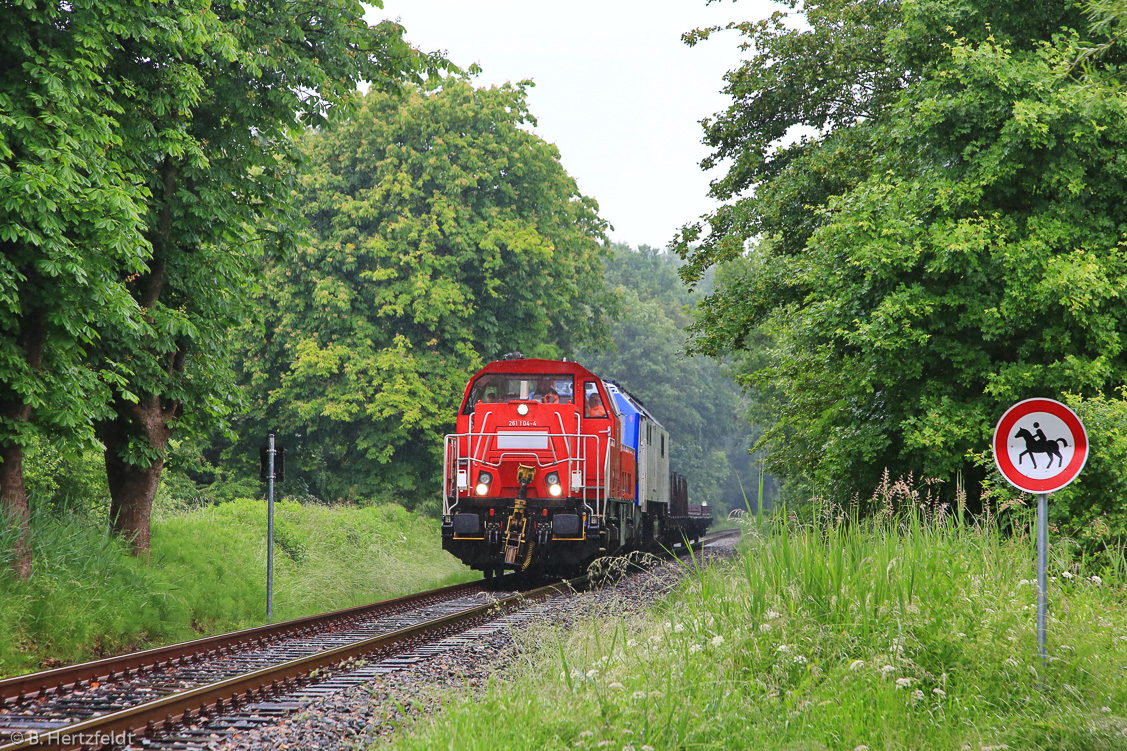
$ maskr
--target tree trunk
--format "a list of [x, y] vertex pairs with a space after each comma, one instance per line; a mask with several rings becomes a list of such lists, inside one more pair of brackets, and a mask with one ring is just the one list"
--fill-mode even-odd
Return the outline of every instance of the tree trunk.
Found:
[[0, 523], [19, 529], [14, 551], [13, 567], [18, 578], [25, 579], [30, 578], [32, 567], [32, 554], [29, 540], [30, 522], [30, 514], [22, 471], [22, 446], [14, 442], [0, 445], [0, 513]]
[[[18, 528], [13, 564], [17, 578], [29, 579], [32, 569], [32, 554], [29, 537], [30, 529], [30, 512], [23, 475], [23, 459], [22, 446], [14, 437], [0, 443], [0, 524]], [[20, 320], [16, 341], [30, 370], [34, 373], [42, 367], [45, 339], [45, 315], [42, 309], [32, 307]], [[30, 420], [32, 409], [21, 393], [9, 384], [1, 384], [0, 389], [0, 418], [13, 433]]]
[[[115, 418], [99, 425], [99, 436], [105, 446], [107, 482], [111, 497], [110, 528], [129, 542], [134, 556], [147, 556], [150, 550], [151, 536], [150, 522], [151, 510], [163, 471], [165, 450], [172, 431], [170, 422], [180, 411], [179, 401], [162, 407], [159, 393], [149, 393], [135, 403], [118, 398], [114, 406]], [[166, 282], [167, 259], [174, 250], [172, 239], [173, 214], [171, 204], [177, 186], [178, 168], [171, 156], [165, 156], [161, 169], [164, 202], [160, 209], [151, 239], [154, 251], [146, 274], [136, 280], [133, 295], [142, 309], [150, 311], [159, 301]], [[139, 439], [151, 449], [147, 454], [156, 457], [136, 465], [126, 460], [130, 442]], [[168, 357], [167, 371], [169, 375], [183, 372], [185, 353], [182, 347]]]
[[[158, 397], [150, 396], [137, 403], [119, 402], [115, 408], [117, 418], [101, 426], [100, 437], [105, 446], [105, 460], [108, 486], [111, 498], [110, 521], [112, 531], [130, 543], [133, 555], [146, 556], [150, 549], [150, 521], [152, 505], [159, 486], [164, 463], [164, 452], [171, 434], [166, 411], [161, 409]], [[141, 438], [159, 455], [146, 465], [130, 463], [123, 458], [132, 438]]]

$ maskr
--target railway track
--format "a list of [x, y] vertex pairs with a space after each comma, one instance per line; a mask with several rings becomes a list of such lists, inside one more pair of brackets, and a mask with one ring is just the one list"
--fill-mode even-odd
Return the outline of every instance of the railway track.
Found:
[[[0, 751], [136, 746], [174, 748], [194, 748], [210, 740], [209, 722], [238, 730], [273, 721], [297, 708], [294, 698], [330, 693], [417, 661], [470, 639], [485, 623], [519, 622], [531, 604], [585, 587], [586, 576], [522, 592], [490, 591], [479, 581], [365, 606], [0, 681]], [[722, 536], [724, 532], [704, 538], [703, 544]]]

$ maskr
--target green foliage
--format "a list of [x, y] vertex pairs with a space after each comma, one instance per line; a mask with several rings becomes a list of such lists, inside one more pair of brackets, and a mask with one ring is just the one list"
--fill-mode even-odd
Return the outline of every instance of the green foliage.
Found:
[[221, 423], [239, 407], [231, 359], [231, 330], [252, 316], [251, 293], [261, 273], [264, 253], [293, 248], [301, 215], [289, 197], [300, 158], [292, 136], [296, 122], [322, 123], [348, 102], [362, 79], [378, 90], [393, 89], [436, 68], [438, 61], [415, 52], [402, 38], [403, 28], [389, 21], [370, 28], [363, 19], [364, 7], [352, 0], [317, 0], [295, 3], [281, 1], [208, 5], [196, 18], [185, 11], [172, 20], [185, 26], [195, 46], [170, 64], [158, 40], [141, 39], [141, 49], [124, 49], [115, 63], [118, 74], [132, 85], [122, 119], [131, 138], [123, 144], [149, 192], [143, 224], [154, 251], [146, 272], [130, 278], [129, 290], [146, 313], [142, 329], [103, 337], [100, 350], [104, 368], [117, 373], [115, 415], [102, 440], [124, 433], [123, 445], [112, 446], [129, 465], [146, 467], [163, 454], [164, 443], [148, 423], [160, 422], [183, 431]]
[[[1019, 398], [1107, 392], [1127, 381], [1127, 356], [1120, 333], [1127, 328], [1127, 265], [1123, 251], [1127, 179], [1120, 156], [1127, 133], [1127, 113], [1121, 105], [1120, 46], [1111, 45], [1103, 56], [1083, 55], [1105, 39], [1070, 1], [1004, 7], [990, 3], [845, 3], [834, 0], [808, 5], [809, 29], [774, 22], [740, 27], [758, 52], [728, 83], [736, 105], [707, 126], [718, 155], [736, 159], [728, 177], [717, 183], [716, 196], [733, 201], [709, 219], [711, 233], [701, 241], [703, 226], [687, 226], [679, 240], [691, 278], [709, 264], [743, 254], [743, 270], [707, 305], [696, 346], [711, 354], [746, 348], [752, 336], [770, 336], [769, 361], [753, 380], [777, 396], [777, 422], [768, 437], [774, 462], [789, 474], [810, 476], [819, 492], [841, 499], [875, 481], [882, 469], [951, 478], [962, 472], [973, 494], [984, 476], [967, 454], [986, 445], [1000, 411]], [[797, 124], [823, 129], [791, 146], [777, 147], [770, 141]], [[796, 53], [821, 45], [826, 77], [812, 77], [810, 62]], [[795, 92], [778, 94], [773, 82], [794, 75], [801, 83]], [[841, 96], [835, 82], [852, 82], [852, 96]], [[773, 124], [766, 136], [754, 130], [756, 123]], [[787, 96], [788, 107], [772, 105], [778, 96]], [[873, 54], [855, 55], [858, 42]]]
[[[92, 368], [83, 355], [104, 329], [137, 326], [136, 307], [122, 280], [143, 270], [150, 251], [139, 224], [145, 193], [119, 154], [125, 138], [119, 128], [124, 105], [108, 84], [113, 53], [119, 42], [148, 34], [175, 53], [174, 32], [147, 23], [162, 10], [139, 8], [129, 2], [54, 4], [21, 3], [4, 7], [6, 28], [0, 47], [0, 447], [30, 443], [33, 434], [48, 428], [65, 432], [73, 442], [93, 442], [92, 419], [105, 415], [111, 375]], [[12, 501], [16, 490], [5, 487], [5, 502]]]
[[[263, 501], [242, 500], [203, 510], [159, 514], [154, 523], [152, 564], [131, 558], [123, 544], [99, 525], [73, 517], [36, 516], [33, 526], [35, 565], [31, 581], [19, 582], [9, 570], [0, 574], [0, 675], [35, 670], [44, 659], [71, 662], [262, 624], [265, 620], [265, 561], [266, 507]], [[437, 524], [398, 507], [330, 508], [285, 502], [276, 505], [275, 620], [281, 620], [362, 604], [472, 578], [472, 573], [440, 550]]]
[[109, 496], [101, 452], [87, 447], [51, 443], [38, 437], [33, 437], [24, 452], [24, 476], [31, 510], [40, 516], [49, 515], [60, 517], [72, 515], [91, 521], [104, 518]]
[[605, 276], [607, 286], [621, 301], [621, 315], [612, 329], [614, 352], [582, 354], [582, 362], [600, 376], [615, 381], [640, 400], [670, 432], [672, 445], [670, 457], [671, 469], [687, 476], [692, 498], [717, 506], [716, 513], [745, 506], [740, 481], [750, 493], [755, 485], [749, 452], [753, 431], [742, 417], [747, 408], [737, 387], [719, 363], [703, 357], [692, 358], [685, 356], [685, 334], [704, 291], [689, 291], [676, 275], [680, 263], [674, 255], [643, 246], [636, 250], [621, 244], [614, 246], [614, 257], [607, 265]]
[[415, 504], [436, 494], [443, 442], [469, 375], [486, 361], [513, 350], [541, 356], [561, 355], [604, 338], [611, 300], [601, 282], [604, 223], [561, 166], [557, 150], [523, 128], [531, 122], [524, 84], [477, 90], [464, 80], [447, 79], [439, 92], [412, 88], [400, 97], [369, 91], [349, 120], [306, 133], [301, 143], [310, 172], [299, 180], [296, 201], [312, 226], [309, 243], [272, 267], [259, 304], [267, 311], [265, 330], [248, 332], [245, 373], [262, 417], [245, 430], [261, 434], [276, 426], [287, 446], [289, 461], [303, 469], [316, 495], [334, 499], [374, 496]]
[[397, 747], [412, 749], [455, 747], [480, 751], [509, 748], [580, 749], [612, 748], [703, 749], [898, 749], [925, 748], [1122, 749], [1127, 680], [1122, 669], [1126, 655], [1123, 577], [1089, 578], [1083, 569], [1064, 570], [1057, 549], [1051, 554], [1049, 665], [1043, 668], [1036, 651], [1033, 545], [1030, 536], [1005, 537], [997, 528], [926, 522], [906, 514], [867, 523], [798, 525], [779, 517], [748, 525], [738, 559], [717, 563], [694, 575], [655, 612], [626, 615], [611, 610], [566, 628], [545, 628], [528, 637], [529, 653], [506, 679], [422, 722]]

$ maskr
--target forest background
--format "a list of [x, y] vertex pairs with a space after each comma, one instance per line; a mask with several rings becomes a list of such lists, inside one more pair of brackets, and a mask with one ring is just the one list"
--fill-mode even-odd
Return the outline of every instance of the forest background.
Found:
[[300, 501], [365, 506], [391, 503], [436, 516], [442, 443], [468, 377], [483, 364], [517, 349], [529, 356], [578, 358], [648, 403], [675, 436], [674, 466], [689, 476], [701, 501], [743, 503], [741, 483], [751, 484], [751, 435], [740, 391], [714, 361], [684, 358], [684, 329], [708, 286], [689, 292], [676, 276], [680, 258], [648, 248], [610, 247], [596, 202], [580, 194], [553, 147], [532, 134], [526, 81], [480, 89], [453, 62], [410, 48], [396, 23], [364, 24], [359, 2], [305, 2], [290, 24], [273, 23], [282, 6], [203, 3], [133, 8], [115, 4], [21, 5], [19, 23], [4, 40], [0, 96], [0, 195], [4, 219], [0, 271], [0, 549], [21, 579], [33, 572], [34, 528], [62, 518], [109, 529], [140, 555], [149, 553], [153, 508], [188, 510], [261, 494], [257, 450], [269, 432], [288, 450], [285, 495]]
[[[724, 30], [745, 36], [750, 54], [723, 82], [733, 105], [704, 124], [720, 209], [683, 229], [667, 251], [609, 246], [595, 200], [580, 194], [553, 147], [530, 133], [524, 81], [480, 89], [450, 61], [411, 49], [397, 23], [366, 26], [358, 2], [304, 2], [290, 25], [272, 21], [291, 5], [193, 3], [159, 6], [22, 4], [0, 51], [0, 210], [0, 502], [7, 522], [3, 548], [21, 577], [31, 572], [32, 511], [102, 520], [144, 554], [154, 499], [199, 506], [262, 492], [255, 478], [258, 443], [272, 431], [286, 444], [293, 497], [335, 503], [393, 502], [435, 514], [439, 441], [468, 375], [485, 362], [517, 349], [530, 356], [575, 356], [645, 400], [678, 438], [676, 460], [702, 498], [729, 505], [751, 478], [752, 419], [767, 429], [759, 444], [789, 499], [861, 504], [885, 472], [940, 480], [935, 507], [994, 513], [1023, 503], [999, 484], [985, 445], [998, 413], [1016, 399], [1046, 395], [1070, 402], [1088, 422], [1093, 455], [1082, 479], [1055, 497], [1054, 519], [1093, 550], [1114, 550], [1127, 528], [1125, 496], [1127, 321], [1123, 151], [1127, 122], [1121, 68], [1127, 4], [1105, 0], [1002, 7], [970, 0], [807, 2], [800, 12], [685, 35], [692, 45]], [[679, 357], [686, 325], [693, 333], [688, 350], [716, 359]], [[725, 361], [735, 369], [745, 397], [722, 374]]]

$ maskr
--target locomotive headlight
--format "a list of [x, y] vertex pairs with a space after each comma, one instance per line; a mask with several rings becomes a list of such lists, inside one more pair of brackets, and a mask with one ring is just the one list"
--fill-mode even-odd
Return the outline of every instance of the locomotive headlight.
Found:
[[528, 414], [529, 408], [527, 404], [518, 404], [517, 409], [518, 415], [522, 416], [526, 416]]
[[562, 492], [562, 488], [560, 484], [558, 472], [552, 472], [547, 475], [545, 479], [548, 485], [548, 492], [552, 497], [556, 497], [560, 496]]
[[562, 492], [562, 487], [558, 484], [550, 484], [548, 490], [550, 495], [554, 497], [560, 496]]
[[487, 495], [492, 479], [491, 473], [483, 471], [478, 476], [478, 482], [475, 488], [475, 492], [480, 496]]

